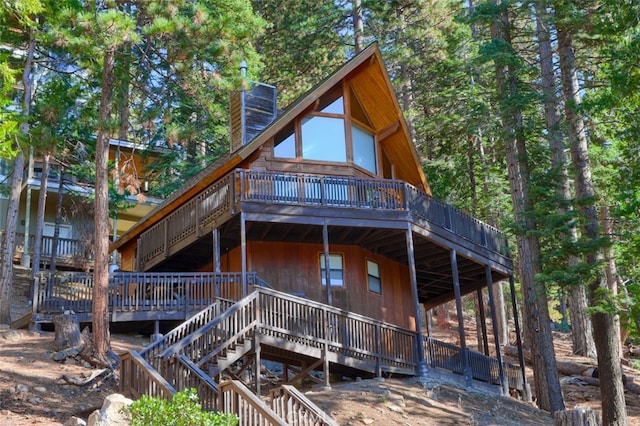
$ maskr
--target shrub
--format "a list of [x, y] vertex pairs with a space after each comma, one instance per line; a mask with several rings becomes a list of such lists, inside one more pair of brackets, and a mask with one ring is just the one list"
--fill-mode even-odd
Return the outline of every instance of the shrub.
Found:
[[175, 394], [170, 402], [161, 398], [144, 395], [139, 399], [133, 402], [129, 408], [131, 415], [133, 426], [234, 426], [238, 424], [238, 419], [235, 415], [203, 411], [199, 403], [199, 399], [195, 389], [186, 389]]

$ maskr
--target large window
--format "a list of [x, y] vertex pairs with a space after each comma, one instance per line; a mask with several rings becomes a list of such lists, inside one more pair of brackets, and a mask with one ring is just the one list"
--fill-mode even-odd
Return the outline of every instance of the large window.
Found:
[[[305, 115], [296, 119], [286, 128], [274, 136], [273, 155], [277, 158], [291, 159], [295, 158], [299, 159], [340, 163], [351, 163], [373, 174], [378, 174], [378, 162], [375, 135], [367, 115], [355, 93], [350, 89], [351, 101], [347, 109], [342, 85], [336, 85], [309, 106]], [[350, 129], [347, 133], [347, 126], [350, 120]]]
[[303, 159], [318, 160], [340, 162], [346, 162], [346, 148], [344, 128], [344, 119], [331, 117], [317, 116], [310, 116], [302, 119], [302, 155]]
[[369, 260], [367, 260], [367, 267], [368, 287], [369, 291], [379, 294], [381, 294], [382, 290], [379, 263]]
[[[329, 266], [330, 282], [331, 286], [344, 286], [344, 276], [343, 259], [342, 255], [338, 254], [329, 254]], [[324, 254], [320, 254], [319, 258], [320, 266], [321, 279], [322, 285], [326, 285], [326, 279], [325, 258]]]
[[368, 171], [375, 174], [377, 171], [376, 163], [375, 140], [374, 136], [370, 133], [357, 125], [353, 124], [352, 127], [352, 138], [354, 162], [357, 166], [361, 167]]

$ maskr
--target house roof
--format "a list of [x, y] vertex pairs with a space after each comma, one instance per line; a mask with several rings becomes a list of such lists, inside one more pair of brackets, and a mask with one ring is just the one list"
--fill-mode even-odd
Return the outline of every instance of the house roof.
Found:
[[430, 194], [430, 190], [425, 177], [415, 148], [378, 48], [375, 43], [368, 47], [291, 104], [268, 126], [250, 142], [233, 152], [226, 153], [189, 180], [112, 244], [111, 250], [117, 249], [132, 240], [157, 223], [179, 206], [199, 193], [220, 178], [241, 165], [243, 161], [257, 151], [282, 129], [338, 83], [343, 80], [347, 81], [360, 102], [368, 117], [386, 154], [394, 165], [395, 177], [412, 184]]

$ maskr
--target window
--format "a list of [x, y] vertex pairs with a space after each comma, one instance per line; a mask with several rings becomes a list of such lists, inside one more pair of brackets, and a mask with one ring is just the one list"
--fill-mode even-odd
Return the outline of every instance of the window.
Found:
[[316, 116], [305, 117], [302, 121], [302, 157], [305, 159], [340, 162], [346, 162], [346, 148], [344, 128], [344, 120], [339, 118]]
[[354, 124], [352, 126], [352, 137], [353, 147], [354, 163], [358, 166], [363, 168], [368, 171], [375, 174], [377, 171], [376, 163], [375, 140], [374, 136], [362, 128]]
[[282, 158], [296, 158], [296, 152], [295, 137], [293, 124], [275, 136], [274, 141], [274, 156]]
[[[343, 259], [342, 255], [338, 254], [329, 254], [330, 282], [332, 286], [344, 286], [344, 278]], [[324, 254], [320, 254], [320, 265], [321, 279], [322, 285], [326, 285], [326, 279], [325, 258]]]
[[379, 265], [378, 263], [367, 259], [367, 265], [368, 287], [369, 291], [379, 294], [383, 293], [382, 292]]

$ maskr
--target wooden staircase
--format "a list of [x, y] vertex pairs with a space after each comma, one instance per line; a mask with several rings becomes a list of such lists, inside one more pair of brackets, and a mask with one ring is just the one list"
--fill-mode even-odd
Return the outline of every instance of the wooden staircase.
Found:
[[[303, 424], [334, 425], [329, 417], [293, 388], [272, 393], [271, 407], [261, 401], [261, 360], [270, 360], [284, 364], [283, 384], [287, 385], [315, 370], [321, 370], [325, 385], [329, 386], [329, 373], [334, 372], [354, 376], [381, 376], [388, 373], [413, 376], [418, 363], [416, 357], [417, 333], [343, 310], [264, 287], [256, 287], [252, 293], [237, 302], [220, 299], [139, 353], [132, 351], [121, 357], [121, 391], [134, 397], [144, 394], [168, 398], [177, 390], [192, 386], [198, 390], [203, 406], [208, 409], [221, 410], [237, 405], [227, 404], [224, 388], [232, 386], [235, 398], [240, 398], [256, 411], [248, 417], [261, 416], [265, 424], [285, 424], [282, 419], [304, 417], [287, 411], [286, 417], [279, 417], [274, 408], [283, 407], [282, 399], [296, 398], [296, 403], [290, 401], [283, 406], [294, 406], [313, 414], [307, 418], [323, 420]], [[464, 354], [458, 347], [445, 347], [429, 338], [422, 341], [432, 366], [457, 371], [446, 366]], [[494, 360], [479, 353], [471, 358], [487, 372], [487, 377], [473, 377], [495, 384], [501, 383]], [[253, 379], [244, 384], [241, 378], [242, 373], [252, 373]], [[290, 369], [296, 372], [294, 379], [287, 378]]]

